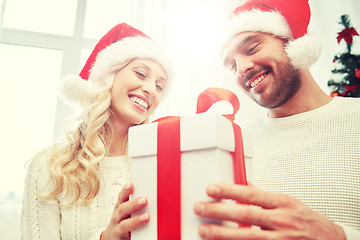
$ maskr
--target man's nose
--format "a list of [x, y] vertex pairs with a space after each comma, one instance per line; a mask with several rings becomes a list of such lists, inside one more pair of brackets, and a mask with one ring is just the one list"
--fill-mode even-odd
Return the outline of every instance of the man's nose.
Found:
[[237, 71], [237, 75], [242, 78], [245, 77], [245, 76], [250, 69], [251, 71], [254, 67], [254, 64], [251, 58], [242, 56], [236, 56], [235, 60], [236, 62]]

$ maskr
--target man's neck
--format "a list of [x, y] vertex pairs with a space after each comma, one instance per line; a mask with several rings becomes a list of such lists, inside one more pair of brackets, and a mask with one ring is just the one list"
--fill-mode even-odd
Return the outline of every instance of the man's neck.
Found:
[[294, 96], [287, 102], [281, 106], [277, 108], [273, 109], [269, 109], [268, 112], [269, 117], [273, 118], [277, 118], [286, 117], [305, 112], [318, 108], [325, 105], [333, 99], [325, 93], [317, 84], [308, 70], [300, 70], [302, 84], [300, 88]]

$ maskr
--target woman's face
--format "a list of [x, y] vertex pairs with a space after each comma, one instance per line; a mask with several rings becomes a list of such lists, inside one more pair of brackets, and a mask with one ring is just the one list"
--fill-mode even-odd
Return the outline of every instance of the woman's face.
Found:
[[152, 59], [142, 58], [138, 58], [133, 60], [124, 67], [115, 73], [114, 82], [111, 91], [111, 106], [113, 113], [113, 120], [121, 124], [125, 124], [130, 127], [141, 123], [153, 113], [163, 96], [167, 85], [167, 76], [162, 66]]

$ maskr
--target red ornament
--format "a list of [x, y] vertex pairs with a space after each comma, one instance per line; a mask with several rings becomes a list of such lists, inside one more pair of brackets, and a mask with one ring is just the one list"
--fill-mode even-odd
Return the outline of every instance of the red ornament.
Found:
[[360, 79], [360, 69], [356, 69], [355, 72], [356, 77], [359, 79]]
[[331, 93], [330, 96], [331, 97], [341, 96], [340, 95], [338, 92], [335, 91]]
[[359, 36], [359, 35], [355, 29], [356, 28], [350, 27], [352, 28], [345, 28], [343, 31], [339, 32], [338, 33], [337, 41], [339, 44], [342, 39], [343, 39], [348, 43], [352, 43], [353, 39], [353, 36]]

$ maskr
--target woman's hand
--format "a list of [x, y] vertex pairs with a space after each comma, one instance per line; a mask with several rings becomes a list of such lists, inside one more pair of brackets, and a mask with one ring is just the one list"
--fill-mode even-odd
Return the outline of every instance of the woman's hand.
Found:
[[123, 189], [118, 196], [118, 200], [114, 208], [113, 214], [110, 222], [106, 229], [102, 235], [101, 240], [120, 240], [130, 239], [130, 232], [136, 228], [143, 225], [149, 221], [149, 216], [146, 212], [140, 215], [132, 217], [130, 215], [144, 208], [147, 204], [147, 199], [144, 197], [140, 197], [135, 199], [129, 200], [129, 196], [133, 193], [134, 189], [133, 184], [127, 184]]

